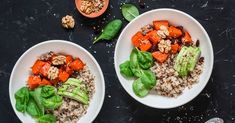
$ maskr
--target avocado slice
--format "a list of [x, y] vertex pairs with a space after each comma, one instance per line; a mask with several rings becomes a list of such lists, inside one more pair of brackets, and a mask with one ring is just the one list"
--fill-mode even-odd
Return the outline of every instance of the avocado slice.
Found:
[[58, 91], [58, 94], [65, 97], [73, 99], [82, 103], [86, 105], [88, 104], [89, 100], [86, 99], [74, 93], [66, 92], [62, 92]]
[[200, 56], [201, 52], [200, 48], [196, 47], [192, 48], [194, 47], [190, 47], [190, 51], [189, 49], [190, 55], [188, 56], [189, 58], [188, 63], [188, 67], [187, 67], [189, 71], [193, 71], [197, 63]]
[[190, 71], [193, 71], [197, 63], [198, 59], [200, 56], [201, 52], [200, 48], [196, 47], [191, 47], [193, 46], [188, 47], [184, 46], [184, 48], [183, 46], [180, 52], [176, 58], [176, 63], [175, 61], [174, 69], [178, 72], [180, 76], [187, 76]]
[[179, 75], [182, 76], [187, 76], [188, 75], [188, 71], [187, 67], [188, 65], [188, 61], [187, 57], [183, 57], [182, 60], [181, 67], [180, 65]]
[[86, 105], [88, 104], [89, 100], [88, 92], [86, 88], [84, 88], [85, 85], [83, 84], [81, 80], [73, 78], [69, 78], [62, 86], [58, 88], [58, 94], [65, 97], [73, 99], [82, 103]]
[[174, 68], [179, 74], [179, 72], [184, 61], [185, 61], [184, 58], [186, 56], [188, 47], [184, 46], [184, 48], [183, 46], [176, 58], [176, 62], [175, 63]]
[[83, 98], [87, 100], [89, 100], [88, 93], [87, 95], [86, 91], [81, 90], [80, 88], [77, 88], [73, 90], [72, 93], [76, 94]]

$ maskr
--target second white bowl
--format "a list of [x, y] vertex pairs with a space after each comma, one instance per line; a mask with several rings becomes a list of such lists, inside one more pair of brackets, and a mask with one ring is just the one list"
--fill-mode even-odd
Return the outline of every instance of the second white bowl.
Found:
[[[116, 73], [120, 82], [123, 87], [133, 98], [141, 103], [154, 108], [159, 108], [164, 109], [177, 107], [182, 105], [190, 101], [196, 97], [203, 89], [206, 85], [210, 77], [212, 71], [214, 60], [213, 50], [210, 39], [207, 33], [200, 23], [191, 16], [181, 11], [173, 9], [157, 9], [145, 13], [139, 16], [130, 22], [124, 29], [119, 37], [116, 45], [115, 50], [114, 60]], [[205, 58], [204, 69], [203, 67], [203, 72], [200, 76], [200, 79], [198, 83], [193, 85], [192, 89], [184, 89], [183, 94], [176, 98], [171, 98], [160, 96], [153, 91], [144, 98], [140, 98], [135, 95], [132, 89], [133, 80], [129, 80], [123, 77], [120, 73], [119, 65], [125, 61], [129, 59], [130, 54], [133, 47], [131, 43], [131, 37], [145, 25], [151, 23], [155, 20], [168, 20], [171, 24], [176, 25], [180, 25], [184, 27], [191, 35], [193, 40], [196, 41], [198, 38], [200, 41], [200, 46], [202, 53], [201, 55]]]

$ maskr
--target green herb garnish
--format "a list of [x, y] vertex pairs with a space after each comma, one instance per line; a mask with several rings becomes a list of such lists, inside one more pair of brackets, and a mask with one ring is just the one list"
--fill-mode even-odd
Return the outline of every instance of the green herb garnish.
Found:
[[101, 40], [112, 40], [117, 34], [121, 28], [122, 26], [122, 21], [118, 19], [115, 19], [108, 23], [102, 31], [102, 32], [98, 38], [95, 38], [94, 42], [93, 43], [93, 44]]
[[126, 20], [130, 21], [137, 17], [139, 14], [139, 12], [137, 8], [135, 8], [137, 7], [131, 4], [125, 4], [121, 6], [122, 14]]

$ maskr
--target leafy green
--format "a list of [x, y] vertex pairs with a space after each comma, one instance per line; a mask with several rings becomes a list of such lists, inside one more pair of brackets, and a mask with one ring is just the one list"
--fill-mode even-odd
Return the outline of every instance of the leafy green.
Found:
[[142, 51], [138, 51], [137, 57], [138, 59], [139, 64], [141, 68], [146, 70], [150, 68], [153, 64], [153, 60], [154, 61], [151, 53]]
[[32, 97], [30, 95], [30, 98], [27, 106], [27, 110], [26, 110], [28, 114], [29, 114], [33, 117], [39, 117], [43, 115], [36, 103]]
[[149, 70], [150, 68], [153, 64], [153, 59], [151, 53], [147, 52], [144, 52], [140, 51], [136, 48], [134, 48], [131, 53], [130, 57], [130, 61], [127, 61], [123, 63], [118, 67], [120, 67], [120, 71], [122, 74], [126, 76], [130, 74], [128, 73], [132, 73], [135, 77], [139, 78], [133, 82], [133, 90], [137, 96], [142, 97], [146, 96], [151, 89], [155, 86], [157, 81], [156, 78], [155, 74], [150, 70]]
[[138, 50], [134, 48], [131, 53], [130, 58], [130, 68], [132, 72], [134, 75], [134, 76], [139, 77], [141, 76], [141, 69], [138, 62]]
[[120, 65], [119, 64], [120, 72], [121, 74], [127, 77], [133, 77], [134, 76], [130, 67], [130, 61], [129, 60], [125, 62]]
[[47, 86], [43, 86], [41, 90], [41, 96], [45, 98], [49, 97], [53, 95], [55, 95], [56, 91], [56, 88], [52, 86], [48, 85]]
[[140, 70], [144, 69], [146, 70], [150, 68], [153, 64], [153, 59], [151, 53], [147, 52], [143, 52], [138, 50], [139, 49], [134, 48], [131, 53], [130, 58], [130, 68], [133, 74], [137, 77], [141, 77], [142, 71]]
[[55, 109], [59, 107], [62, 103], [62, 97], [58, 95], [54, 95], [54, 96], [47, 98], [42, 98], [42, 105], [47, 109]]
[[56, 119], [54, 115], [48, 114], [44, 115], [45, 109], [45, 108], [50, 109], [54, 109], [58, 107], [62, 104], [62, 97], [56, 94], [56, 88], [52, 86], [41, 86], [32, 91], [28, 90], [28, 88], [27, 87], [23, 87], [20, 89], [15, 93], [16, 103], [16, 108], [18, 111], [25, 112], [25, 111], [34, 118], [37, 118], [38, 123], [55, 123], [56, 121]]
[[34, 91], [30, 91], [30, 95], [32, 96], [36, 103], [39, 109], [39, 111], [42, 112], [40, 113], [44, 115], [44, 109], [45, 111], [43, 104], [42, 106], [42, 101], [41, 92], [42, 88], [40, 87], [36, 88]]
[[126, 20], [130, 21], [137, 17], [139, 14], [139, 12], [137, 8], [135, 8], [137, 7], [131, 4], [125, 4], [121, 6], [122, 14]]
[[156, 80], [157, 82], [156, 77], [152, 71], [148, 70], [143, 70], [142, 75], [140, 78], [142, 83], [143, 83], [146, 88], [150, 90], [151, 89], [156, 85]]
[[18, 90], [15, 94], [16, 104], [15, 106], [17, 110], [21, 112], [25, 112], [27, 107], [27, 104], [29, 100], [29, 91], [27, 87], [22, 87], [22, 88]]
[[44, 115], [37, 119], [39, 120], [36, 122], [41, 123], [55, 123], [56, 121], [56, 117], [54, 115], [50, 114], [45, 114], [47, 115]]
[[147, 89], [141, 81], [140, 77], [139, 79], [135, 80], [132, 85], [133, 90], [136, 95], [140, 97], [144, 97], [149, 93], [149, 89]]
[[102, 31], [102, 32], [99, 37], [94, 40], [93, 44], [99, 41], [100, 40], [112, 40], [117, 34], [121, 28], [122, 26], [122, 21], [119, 19], [115, 19], [108, 23]]

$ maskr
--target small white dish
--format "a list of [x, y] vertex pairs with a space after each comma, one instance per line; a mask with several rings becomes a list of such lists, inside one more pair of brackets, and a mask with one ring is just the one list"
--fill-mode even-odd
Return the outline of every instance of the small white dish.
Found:
[[26, 85], [26, 81], [30, 73], [31, 67], [39, 56], [47, 52], [52, 51], [56, 53], [63, 53], [71, 55], [75, 57], [79, 57], [89, 68], [91, 72], [95, 77], [95, 92], [88, 108], [87, 113], [77, 122], [80, 123], [90, 123], [95, 119], [99, 112], [102, 106], [104, 100], [105, 92], [105, 84], [103, 74], [101, 69], [99, 65], [93, 56], [86, 50], [80, 46], [74, 43], [66, 41], [58, 40], [51, 40], [49, 41], [43, 42], [36, 45], [27, 50], [19, 59], [16, 63], [12, 71], [10, 79], [9, 88], [10, 100], [13, 108], [16, 114], [20, 120], [24, 123], [32, 123], [36, 122], [32, 117], [25, 113], [25, 114], [22, 113], [17, 111], [15, 107], [15, 103], [16, 103], [14, 96], [15, 92], [22, 87]]
[[[143, 104], [154, 108], [167, 109], [177, 107], [185, 104], [193, 99], [203, 90], [207, 83], [211, 75], [213, 67], [214, 59], [213, 50], [210, 39], [207, 33], [200, 23], [191, 16], [181, 11], [173, 9], [155, 9], [142, 14], [130, 22], [123, 30], [118, 39], [115, 49], [114, 62], [116, 73], [120, 82], [123, 87], [134, 99]], [[142, 98], [137, 97], [134, 93], [132, 87], [133, 80], [125, 79], [120, 73], [119, 65], [125, 61], [129, 59], [130, 54], [133, 47], [131, 43], [131, 37], [142, 27], [150, 23], [155, 20], [168, 20], [172, 25], [176, 25], [183, 26], [191, 35], [193, 40], [196, 41], [198, 38], [200, 41], [200, 46], [202, 53], [201, 55], [205, 58], [203, 72], [200, 76], [198, 83], [193, 85], [191, 89], [184, 89], [183, 94], [175, 98], [170, 98], [162, 96], [157, 95], [155, 91], [151, 91], [146, 97]]]

